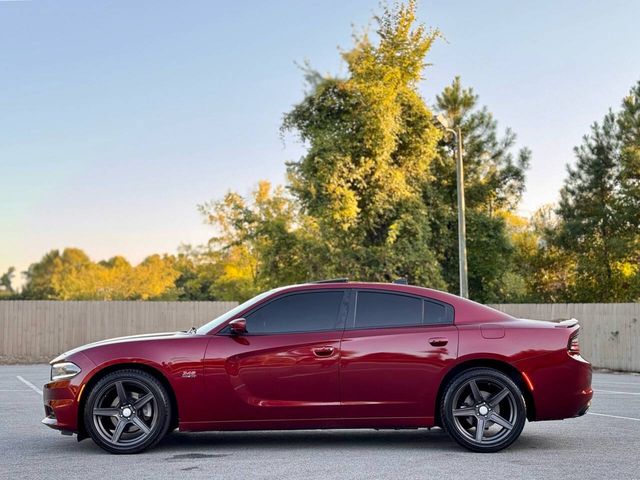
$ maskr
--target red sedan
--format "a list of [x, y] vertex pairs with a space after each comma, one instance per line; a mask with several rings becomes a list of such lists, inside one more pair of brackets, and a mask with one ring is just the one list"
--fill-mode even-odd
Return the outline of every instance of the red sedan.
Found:
[[592, 397], [590, 364], [579, 355], [577, 320], [556, 323], [518, 319], [485, 306], [440, 291], [399, 284], [356, 283], [338, 280], [279, 288], [259, 295], [199, 328], [184, 332], [133, 336], [97, 342], [68, 352], [51, 361], [51, 382], [44, 386], [45, 424], [66, 433], [77, 433], [79, 440], [90, 436], [99, 446], [112, 453], [136, 453], [154, 445], [176, 427], [182, 431], [349, 428], [414, 428], [442, 426], [458, 444], [477, 452], [493, 452], [507, 447], [518, 438], [526, 421], [555, 420], [584, 415]]

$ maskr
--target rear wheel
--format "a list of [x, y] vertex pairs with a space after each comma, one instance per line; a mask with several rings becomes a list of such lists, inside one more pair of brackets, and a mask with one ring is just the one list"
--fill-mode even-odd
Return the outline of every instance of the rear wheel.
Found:
[[171, 419], [171, 405], [166, 389], [157, 379], [145, 372], [135, 369], [124, 369], [110, 373], [96, 383], [91, 390], [84, 409], [84, 423], [87, 431], [96, 444], [112, 453], [138, 453], [156, 444], [167, 432]]
[[468, 449], [478, 452], [494, 452], [506, 448], [518, 438], [524, 426], [526, 415], [526, 406], [520, 389], [508, 376], [499, 371], [486, 368], [475, 368], [463, 372], [452, 379], [447, 386], [441, 405], [441, 416], [445, 429], [456, 442]]

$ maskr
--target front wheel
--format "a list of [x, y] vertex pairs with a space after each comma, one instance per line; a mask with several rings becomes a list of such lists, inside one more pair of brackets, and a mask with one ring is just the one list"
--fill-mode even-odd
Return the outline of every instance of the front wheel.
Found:
[[441, 418], [446, 431], [457, 443], [470, 450], [478, 452], [494, 452], [506, 448], [518, 438], [523, 429], [526, 417], [526, 406], [520, 389], [508, 376], [499, 371], [487, 368], [474, 368], [463, 372], [452, 379], [446, 387], [441, 406]]
[[171, 420], [171, 404], [166, 389], [157, 379], [145, 372], [135, 369], [124, 369], [110, 373], [98, 381], [91, 390], [84, 409], [84, 424], [87, 431], [96, 444], [112, 453], [137, 453], [154, 445], [167, 433]]

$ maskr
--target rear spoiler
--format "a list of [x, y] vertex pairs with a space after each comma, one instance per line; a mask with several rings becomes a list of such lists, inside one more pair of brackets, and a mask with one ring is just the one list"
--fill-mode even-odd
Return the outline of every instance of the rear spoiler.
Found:
[[565, 320], [563, 320], [558, 322], [555, 326], [557, 328], [571, 328], [575, 326], [579, 323], [577, 319], [573, 318]]

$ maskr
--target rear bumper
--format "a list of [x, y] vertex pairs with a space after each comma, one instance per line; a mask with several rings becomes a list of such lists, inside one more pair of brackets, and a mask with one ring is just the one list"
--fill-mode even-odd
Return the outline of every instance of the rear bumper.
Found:
[[585, 414], [590, 407], [593, 391], [591, 386], [592, 374], [592, 365], [580, 356], [569, 355], [566, 350], [562, 350], [529, 360], [518, 362], [517, 366], [531, 381], [533, 399], [535, 406], [535, 420], [553, 420], [577, 417]]

